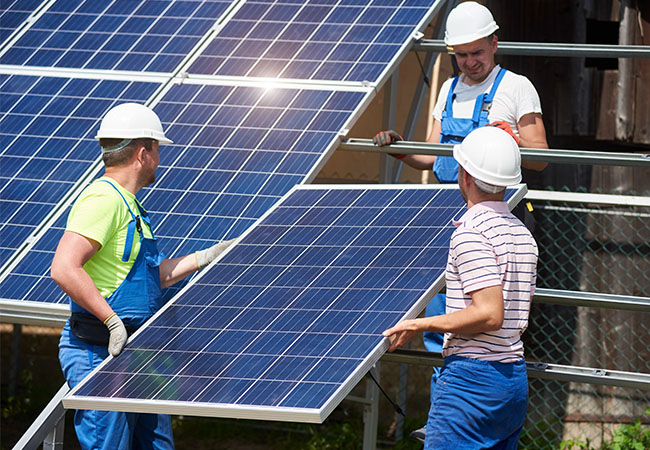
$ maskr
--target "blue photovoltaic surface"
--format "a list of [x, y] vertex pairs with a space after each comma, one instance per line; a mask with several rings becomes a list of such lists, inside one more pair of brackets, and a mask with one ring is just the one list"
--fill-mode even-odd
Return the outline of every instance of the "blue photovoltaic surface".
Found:
[[252, 87], [184, 85], [173, 88], [154, 109], [160, 115], [168, 136], [176, 143], [161, 150], [161, 163], [155, 184], [143, 190], [141, 197], [152, 218], [162, 250], [168, 255], [182, 255], [208, 246], [219, 240], [232, 238], [240, 235], [296, 184], [303, 182], [326, 151], [337, 145], [339, 134], [367, 94], [363, 92], [344, 92], [290, 89], [268, 89]]
[[188, 73], [257, 77], [269, 77], [343, 81], [375, 81], [408, 40], [435, 2], [431, 0], [345, 0], [338, 2], [327, 0], [281, 0], [276, 2], [252, 0], [244, 4], [189, 69]]
[[[176, 86], [154, 107], [174, 144], [162, 147], [156, 183], [137, 194], [151, 216], [160, 249], [168, 256], [183, 255], [209, 246], [221, 240], [239, 236], [291, 188], [304, 180], [315, 164], [337, 141], [338, 134], [366, 94], [353, 92], [188, 85]], [[80, 174], [99, 153], [99, 148], [93, 139], [99, 125], [98, 118], [113, 104], [114, 98], [109, 95], [95, 112], [93, 120], [77, 128], [86, 137], [81, 143], [77, 137], [55, 135], [49, 140], [26, 132], [20, 137], [13, 136], [0, 120], [4, 139], [22, 139], [23, 145], [11, 145], [0, 157], [2, 174], [12, 195], [2, 194], [2, 200], [10, 206], [2, 209], [2, 248], [9, 253], [26, 238], [63, 194], [78, 180]], [[0, 285], [0, 298], [51, 303], [67, 303], [67, 298], [49, 277], [49, 265], [65, 225], [66, 213], [18, 264]], [[39, 170], [37, 179], [12, 176], [17, 169], [34, 161]], [[144, 99], [154, 87], [103, 81], [114, 86], [123, 86], [129, 94], [134, 90]], [[62, 183], [59, 167], [68, 166], [70, 176]], [[66, 101], [69, 106], [79, 106], [80, 99], [71, 97]], [[41, 146], [42, 153], [24, 155]], [[33, 209], [41, 215], [19, 214]], [[22, 123], [23, 117], [19, 116], [11, 123]], [[63, 141], [58, 145], [45, 145], [53, 141]], [[66, 111], [59, 110], [61, 122]]]
[[228, 0], [219, 1], [215, 0], [156, 1], [136, 0], [118, 0], [108, 1], [86, 0], [59, 0], [52, 5], [32, 26], [0, 59], [0, 63], [17, 65], [74, 68], [164, 72], [170, 72], [174, 70], [232, 2]]
[[19, 26], [23, 24], [28, 17], [34, 12], [43, 1], [44, 0], [3, 0], [0, 4], [0, 43], [4, 42]]
[[[228, 405], [239, 407], [298, 408], [319, 411], [382, 341], [381, 332], [403, 318], [410, 310], [414, 316], [430, 299], [424, 295], [445, 271], [449, 239], [453, 230], [451, 219], [461, 217], [466, 207], [458, 189], [432, 186], [422, 189], [398, 187], [365, 188], [297, 188], [248, 233], [236, 246], [171, 303], [129, 343], [121, 355], [110, 361], [72, 393], [72, 399], [95, 402], [110, 398], [110, 404], [121, 401], [146, 409], [137, 400], [172, 403], [167, 411], [174, 414], [174, 406], [214, 406], [214, 411], [201, 410], [203, 415], [220, 416]], [[101, 408], [111, 409], [106, 401]]]
[[[0, 75], [0, 261], [4, 262], [32, 233], [99, 157], [99, 148], [95, 139], [100, 120], [109, 109], [118, 103], [129, 101], [144, 102], [160, 85], [148, 83], [9, 75]], [[0, 298], [21, 298], [18, 293], [35, 286], [34, 271], [42, 265], [32, 261], [24, 267], [28, 278], [12, 276], [2, 282], [0, 289]]]

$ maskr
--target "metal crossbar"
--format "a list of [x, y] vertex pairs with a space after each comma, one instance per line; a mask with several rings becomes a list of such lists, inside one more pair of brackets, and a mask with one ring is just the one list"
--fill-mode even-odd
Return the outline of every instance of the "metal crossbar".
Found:
[[[598, 165], [621, 166], [650, 167], [650, 154], [634, 153], [622, 153], [576, 150], [554, 149], [521, 148], [521, 158], [525, 161], [540, 161], [552, 163], [565, 163]], [[438, 144], [409, 141], [405, 141], [387, 146], [379, 147], [373, 144], [371, 139], [349, 138], [340, 144], [339, 149], [347, 151], [359, 151], [381, 153], [415, 154], [449, 156], [453, 156], [453, 144]]]
[[[650, 58], [650, 46], [630, 45], [610, 45], [588, 44], [556, 43], [522, 42], [514, 42], [500, 41], [498, 44], [498, 53], [504, 55], [545, 56], [568, 57], [587, 57], [610, 58]], [[414, 44], [412, 49], [416, 51], [437, 52], [448, 52], [447, 47], [442, 40], [432, 40], [422, 39]]]

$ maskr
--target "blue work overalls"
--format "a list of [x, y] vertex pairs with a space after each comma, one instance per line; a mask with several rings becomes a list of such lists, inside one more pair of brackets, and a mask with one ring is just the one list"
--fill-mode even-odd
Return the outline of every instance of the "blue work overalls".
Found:
[[[500, 68], [489, 92], [477, 96], [474, 107], [472, 118], [458, 118], [453, 116], [453, 102], [456, 96], [454, 90], [459, 80], [458, 76], [453, 79], [447, 96], [445, 109], [442, 113], [440, 143], [459, 144], [472, 131], [489, 123], [488, 116], [490, 107], [500, 83], [507, 70]], [[437, 156], [433, 166], [433, 171], [440, 183], [458, 183], [458, 164], [453, 157]], [[425, 347], [429, 352], [442, 353], [444, 336], [442, 333], [424, 332], [423, 337]], [[445, 314], [445, 309], [446, 298], [445, 294], [437, 294], [426, 307], [425, 313], [426, 317]], [[431, 383], [431, 395], [433, 400], [433, 391], [441, 371], [441, 367], [434, 367]]]
[[[155, 237], [146, 238], [142, 231], [142, 221], [151, 229], [148, 216], [142, 207], [138, 204], [140, 214], [136, 216], [118, 189], [109, 180], [99, 180], [109, 183], [123, 199], [132, 217], [128, 227], [126, 243], [122, 260], [128, 262], [136, 228], [140, 237], [140, 250], [127, 276], [115, 291], [106, 299], [113, 310], [123, 321], [135, 327], [139, 326], [161, 307], [162, 290], [160, 280], [159, 265], [164, 257], [158, 250]], [[114, 412], [110, 411], [76, 410], [74, 418], [75, 429], [82, 449], [103, 449], [137, 450], [152, 449], [168, 450], [174, 448], [171, 425], [171, 417], [166, 415]], [[59, 346], [59, 357], [63, 372], [68, 385], [72, 389], [108, 356], [107, 346], [90, 344], [83, 341], [72, 333], [69, 319], [63, 330]], [[90, 314], [77, 304], [71, 301], [71, 312]]]

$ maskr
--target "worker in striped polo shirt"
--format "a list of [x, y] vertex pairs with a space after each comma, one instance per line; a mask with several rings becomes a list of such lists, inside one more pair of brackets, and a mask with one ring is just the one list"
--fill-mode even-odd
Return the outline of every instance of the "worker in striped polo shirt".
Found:
[[528, 384], [521, 337], [527, 326], [531, 300], [535, 287], [538, 250], [535, 241], [521, 221], [511, 214], [504, 200], [504, 188], [521, 182], [519, 147], [509, 133], [494, 127], [482, 127], [471, 132], [461, 143], [454, 146], [453, 155], [459, 164], [458, 185], [469, 208], [457, 223], [451, 239], [446, 273], [447, 295], [446, 314], [403, 321], [383, 333], [390, 341], [389, 352], [406, 344], [420, 331], [445, 332], [443, 348], [444, 366], [437, 383], [427, 423], [425, 449], [516, 449], [526, 412], [528, 400]]

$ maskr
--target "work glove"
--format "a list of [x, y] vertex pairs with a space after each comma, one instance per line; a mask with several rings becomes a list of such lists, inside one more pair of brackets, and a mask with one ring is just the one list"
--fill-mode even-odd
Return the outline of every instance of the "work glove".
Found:
[[405, 140], [397, 133], [393, 130], [389, 130], [387, 131], [382, 131], [377, 134], [373, 139], [373, 144], [379, 146], [391, 145], [391, 144]]
[[108, 348], [110, 354], [115, 357], [120, 354], [127, 341], [128, 337], [127, 331], [121, 319], [117, 315], [116, 313], [112, 313], [104, 322], [108, 329], [110, 334]]
[[519, 144], [519, 138], [514, 132], [511, 127], [507, 122], [503, 121], [496, 121], [489, 124], [487, 125], [489, 126], [493, 126], [501, 129], [505, 131], [512, 136], [517, 144], [518, 146]]
[[235, 240], [234, 238], [230, 240], [221, 242], [206, 249], [195, 252], [196, 260], [198, 269], [201, 269], [207, 266], [229, 247]]

